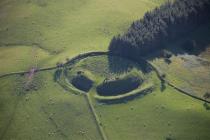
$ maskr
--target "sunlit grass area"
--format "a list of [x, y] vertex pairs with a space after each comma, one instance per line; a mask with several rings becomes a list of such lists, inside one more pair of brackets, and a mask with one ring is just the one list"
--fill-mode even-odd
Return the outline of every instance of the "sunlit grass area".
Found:
[[[210, 139], [210, 106], [208, 102], [210, 98], [210, 58], [209, 39], [210, 31], [209, 24], [200, 27], [186, 37], [164, 44], [164, 51], [151, 52], [148, 56], [136, 61], [126, 58], [116, 56], [108, 51], [109, 44], [114, 35], [125, 33], [132, 22], [143, 17], [145, 13], [163, 4], [167, 0], [0, 0], [0, 140], [206, 140]], [[197, 49], [187, 52], [182, 45], [190, 42], [192, 46], [197, 46]], [[195, 97], [186, 96], [179, 88], [187, 92]], [[36, 68], [51, 68], [41, 70]], [[168, 55], [159, 55], [163, 52]], [[196, 99], [195, 96], [205, 100]], [[23, 72], [16, 74], [12, 72]]]
[[[54, 54], [47, 57], [48, 59], [38, 61], [39, 66], [54, 66], [59, 61], [65, 61], [66, 58], [70, 58], [85, 52], [101, 50], [107, 50], [110, 41], [113, 36], [124, 31], [129, 27], [133, 20], [135, 20], [143, 16], [146, 11], [148, 11], [161, 4], [164, 1], [142, 0], [133, 0], [132, 2], [127, 0], [114, 0], [110, 1], [98, 0], [62, 0], [58, 1], [36, 0], [2, 0], [0, 3], [1, 10], [0, 11], [0, 47], [7, 45], [7, 46], [4, 50], [7, 48], [14, 52], [17, 50], [14, 46], [29, 46], [35, 44], [49, 53]], [[5, 73], [5, 68], [8, 72], [25, 69], [31, 65], [30, 61], [24, 61], [14, 64], [20, 64], [14, 69], [6, 64], [11, 65], [8, 63], [14, 63], [12, 59], [8, 59], [7, 62], [0, 71], [1, 73]], [[25, 58], [28, 58], [25, 50], [19, 50], [17, 55], [20, 55]], [[1, 55], [4, 52], [0, 51]]]
[[77, 96], [66, 91], [53, 81], [53, 72], [45, 72], [37, 74], [35, 80], [40, 82], [36, 84], [37, 88], [34, 90], [26, 91], [23, 87], [25, 78], [21, 76], [13, 76], [6, 78], [1, 79], [0, 90], [0, 132], [0, 137], [5, 140], [16, 139], [16, 140], [31, 139], [37, 140], [38, 139], [56, 139], [54, 140], [63, 139], [75, 139], [79, 140], [88, 139], [100, 140], [101, 137], [96, 124], [93, 116], [83, 95]]

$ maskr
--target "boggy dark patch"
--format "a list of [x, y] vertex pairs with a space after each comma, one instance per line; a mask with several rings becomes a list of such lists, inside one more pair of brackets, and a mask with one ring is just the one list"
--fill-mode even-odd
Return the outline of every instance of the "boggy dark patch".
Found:
[[139, 86], [143, 81], [144, 80], [134, 77], [128, 77], [130, 78], [122, 79], [117, 79], [119, 80], [105, 82], [103, 83], [97, 87], [97, 93], [102, 96], [115, 96], [119, 95], [124, 94], [133, 90], [139, 87]]
[[93, 84], [93, 81], [91, 80], [87, 77], [81, 74], [78, 74], [78, 75], [74, 77], [71, 81], [72, 85], [74, 86], [80, 90], [87, 92], [90, 90]]

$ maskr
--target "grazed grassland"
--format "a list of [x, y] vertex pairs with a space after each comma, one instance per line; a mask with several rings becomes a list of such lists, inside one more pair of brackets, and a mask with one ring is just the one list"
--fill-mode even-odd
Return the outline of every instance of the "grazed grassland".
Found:
[[[2, 0], [0, 3], [0, 47], [7, 45], [4, 51], [0, 51], [0, 56], [4, 56], [3, 60], [7, 59], [7, 63], [0, 62], [1, 66], [0, 73], [10, 72], [16, 70], [25, 70], [31, 66], [30, 58], [26, 52], [25, 47], [19, 47], [18, 52], [14, 55], [20, 55], [16, 58], [22, 57], [26, 59], [20, 62], [17, 62], [9, 58], [12, 54], [10, 53], [4, 53], [5, 51], [16, 52], [17, 50], [16, 46], [27, 46], [31, 49], [31, 45], [35, 44], [52, 55], [46, 55], [47, 59], [40, 59], [38, 63], [40, 67], [45, 66], [54, 66], [59, 61], [65, 61], [66, 58], [71, 58], [81, 53], [100, 50], [107, 50], [110, 41], [113, 36], [126, 30], [132, 21], [143, 16], [145, 12], [161, 4], [164, 1], [142, 0], [111, 0], [107, 1], [101, 0], [49, 0], [51, 1], [43, 0]], [[15, 69], [9, 65], [17, 64]]]

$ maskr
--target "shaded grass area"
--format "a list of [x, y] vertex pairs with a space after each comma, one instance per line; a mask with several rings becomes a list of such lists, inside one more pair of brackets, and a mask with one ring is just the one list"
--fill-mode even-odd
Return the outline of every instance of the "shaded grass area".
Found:
[[93, 81], [83, 74], [79, 74], [73, 78], [71, 82], [75, 87], [83, 91], [88, 92], [92, 86], [93, 85]]
[[109, 79], [104, 81], [104, 82], [97, 86], [96, 90], [99, 95], [104, 96], [115, 96], [124, 94], [139, 87], [143, 82], [143, 80], [139, 72], [137, 71], [133, 71], [123, 76], [120, 76], [114, 79], [109, 80]]
[[210, 38], [209, 39], [210, 31], [210, 25], [208, 22], [207, 24], [203, 24], [203, 25], [196, 28], [187, 36], [182, 38], [179, 38], [172, 42], [165, 42], [163, 45], [164, 50], [155, 51], [150, 53], [149, 55], [144, 58], [148, 58], [146, 59], [151, 60], [158, 58], [163, 58], [163, 53], [164, 51], [174, 55], [176, 56], [179, 55], [188, 54], [198, 56], [208, 61], [209, 60], [208, 56], [209, 52]]
[[[111, 79], [118, 76], [125, 74], [129, 72], [133, 69], [140, 70], [140, 72], [142, 68], [139, 64], [124, 58], [118, 57], [117, 56], [101, 55], [102, 56], [98, 56], [88, 57], [80, 61], [71, 68], [69, 70], [69, 74], [67, 75], [74, 75], [79, 71], [87, 71], [86, 74], [91, 77], [94, 78], [94, 75], [96, 79], [96, 77], [101, 77], [104, 81], [105, 77], [107, 79]], [[97, 80], [97, 79], [94, 80], [98, 81]], [[92, 72], [92, 76], [91, 74]]]
[[[155, 65], [158, 70], [165, 75], [165, 79], [171, 83], [184, 91], [188, 92], [189, 94], [205, 100], [204, 95], [210, 91], [210, 85], [209, 87], [210, 80], [210, 76], [209, 48], [210, 41], [209, 37], [210, 33], [209, 23], [200, 27], [193, 32], [187, 37], [186, 38], [182, 38], [170, 44], [165, 44], [166, 46], [166, 50], [172, 54], [172, 57], [168, 58], [165, 58], [159, 54], [162, 54], [159, 52], [153, 53], [149, 56], [146, 58]], [[185, 47], [190, 48], [192, 48], [190, 50], [186, 50]], [[187, 42], [192, 42], [190, 43], [185, 43]], [[209, 99], [205, 99], [207, 100], [209, 101]]]
[[[84, 58], [81, 54], [81, 59], [75, 60], [72, 64], [71, 61], [62, 67], [56, 69], [54, 75], [54, 81], [58, 82], [65, 90], [72, 92], [79, 95], [88, 93], [89, 94], [93, 94], [95, 98], [99, 101], [104, 101], [108, 103], [109, 101], [114, 103], [115, 101], [124, 102], [133, 99], [138, 96], [143, 96], [152, 91], [154, 87], [152, 82], [150, 78], [151, 74], [150, 75], [149, 71], [151, 72], [151, 68], [147, 65], [142, 65], [138, 63], [138, 64], [130, 60], [123, 58], [111, 55], [104, 54], [96, 55], [88, 55]], [[99, 96], [97, 93], [100, 89], [102, 92], [107, 91], [104, 93], [108, 95]], [[115, 65], [120, 69], [120, 71], [112, 70]], [[89, 90], [84, 90], [87, 86]], [[145, 70], [150, 70], [146, 72]], [[99, 68], [100, 66], [100, 72]]]
[[154, 87], [152, 84], [147, 84], [143, 86], [142, 86], [139, 88], [135, 89], [123, 94], [114, 96], [102, 96], [95, 94], [94, 96], [97, 101], [102, 103], [111, 104], [121, 103], [125, 103], [138, 97], [142, 97], [146, 95], [147, 94], [151, 93], [153, 91]]
[[[209, 129], [210, 121], [209, 116], [210, 112], [206, 110], [203, 106], [203, 102], [197, 100], [187, 96], [179, 92], [168, 86], [167, 85], [165, 90], [161, 92], [160, 88], [156, 88], [151, 94], [149, 94], [143, 98], [138, 98], [132, 101], [124, 103], [108, 105], [95, 102], [95, 108], [101, 121], [108, 139], [120, 140], [135, 139], [137, 138], [140, 139], [162, 140], [166, 138], [183, 140], [190, 139], [194, 140], [199, 139], [209, 139], [210, 137], [209, 133], [210, 127]], [[156, 86], [160, 87], [160, 82], [154, 73], [153, 78], [154, 83], [155, 82]]]
[[[83, 87], [88, 87], [88, 90], [84, 90], [87, 92], [92, 88], [97, 91], [100, 95], [107, 96], [112, 96], [117, 95], [124, 94], [139, 87], [141, 83], [145, 82], [147, 78], [145, 79], [144, 75], [145, 75], [149, 74], [147, 73], [144, 74], [145, 71], [142, 72], [142, 69], [146, 69], [144, 64], [143, 66], [142, 66], [130, 60], [123, 58], [115, 56], [101, 54], [103, 55], [95, 56], [89, 56], [78, 61], [72, 65], [66, 65], [64, 68], [62, 78], [60, 81], [64, 81], [62, 82], [68, 81], [66, 83], [69, 88], [73, 89], [72, 85], [73, 86], [81, 91]], [[55, 76], [60, 74], [56, 74], [56, 73], [60, 73], [60, 70], [58, 69], [55, 74]], [[117, 67], [118, 69], [120, 71], [117, 71]], [[83, 78], [80, 77], [82, 76]]]
[[[24, 77], [18, 76], [13, 76], [5, 78], [0, 79], [0, 118], [0, 135], [1, 139], [7, 140], [12, 139], [20, 140], [29, 139], [51, 139], [49, 140], [75, 139], [79, 140], [90, 139], [98, 140], [102, 138], [101, 137], [96, 124], [93, 116], [89, 108], [84, 96], [80, 95], [77, 96], [66, 91], [53, 81], [53, 75], [54, 71], [50, 71], [46, 72], [41, 72], [37, 74], [37, 78], [41, 79], [42, 82], [40, 87], [36, 90], [24, 91], [22, 88], [24, 81]], [[17, 89], [20, 88], [20, 95]]]
[[[210, 37], [209, 39], [210, 33], [210, 23], [208, 23], [203, 25], [198, 28], [197, 28], [188, 36], [184, 38], [181, 38], [175, 42], [171, 44], [166, 44], [167, 49], [176, 55], [188, 53], [189, 54], [198, 56], [207, 60], [209, 60], [208, 56], [208, 52], [210, 43]], [[192, 49], [189, 49], [190, 47]], [[188, 49], [186, 49], [187, 47]]]
[[[8, 44], [12, 44], [29, 46], [33, 44], [37, 44], [43, 49], [48, 51], [48, 52], [53, 55], [47, 56], [47, 59], [37, 61], [40, 66], [54, 66], [59, 61], [65, 61], [66, 58], [71, 58], [81, 53], [98, 50], [102, 51], [106, 50], [112, 37], [117, 34], [124, 32], [133, 21], [143, 16], [146, 11], [150, 10], [164, 2], [161, 0], [156, 1], [150, 0], [134, 0], [131, 2], [128, 0], [113, 0], [109, 1], [99, 0], [58, 0], [60, 1], [52, 0], [1, 0], [0, 5], [0, 46], [4, 46]], [[10, 58], [6, 58], [8, 63], [5, 63], [4, 68], [0, 70], [1, 74], [9, 71], [26, 69], [31, 66], [31, 64], [24, 49], [19, 49], [17, 55], [25, 58], [24, 61], [16, 62]], [[18, 49], [8, 46], [5, 49], [7, 55], [11, 54], [11, 50], [14, 52]], [[4, 54], [1, 50], [0, 52], [0, 57]], [[9, 66], [13, 63], [18, 66]]]

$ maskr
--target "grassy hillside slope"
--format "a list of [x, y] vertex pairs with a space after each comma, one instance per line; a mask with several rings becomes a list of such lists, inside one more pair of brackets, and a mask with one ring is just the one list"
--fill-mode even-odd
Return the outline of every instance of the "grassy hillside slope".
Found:
[[[157, 1], [151, 0], [114, 0], [110, 1], [98, 0], [53, 0], [49, 1], [45, 0], [2, 0], [0, 3], [0, 47], [6, 46], [3, 51], [10, 51], [5, 49], [7, 48], [16, 52], [15, 46], [21, 45], [30, 47], [35, 44], [38, 47], [51, 54], [47, 59], [38, 60], [39, 66], [45, 66], [54, 65], [59, 61], [65, 61], [66, 58], [70, 58], [80, 53], [91, 51], [106, 50], [112, 37], [126, 30], [132, 21], [142, 17], [146, 11], [150, 10], [161, 4], [164, 0]], [[26, 59], [32, 59], [25, 52], [25, 48], [20, 48], [15, 55], [19, 55], [25, 58], [26, 61], [15, 61], [10, 59], [11, 53], [5, 53], [1, 59], [0, 64], [4, 68], [0, 70], [1, 74], [6, 72], [5, 68], [8, 72], [16, 70], [23, 70], [32, 64]], [[15, 69], [8, 65], [15, 62], [16, 66]], [[0, 51], [0, 56], [2, 56], [4, 52]], [[3, 62], [7, 61], [7, 63]]]
[[[160, 81], [155, 73], [151, 71], [150, 79], [154, 84], [155, 88], [153, 92], [144, 96], [140, 96], [125, 103], [111, 104], [103, 104], [95, 99], [96, 92], [92, 90], [88, 93], [89, 100], [87, 100], [83, 94], [73, 94], [73, 91], [67, 91], [54, 81], [54, 70], [35, 73], [32, 82], [34, 87], [29, 91], [25, 91], [23, 87], [30, 85], [27, 81], [26, 75], [16, 75], [0, 78], [0, 140], [65, 140], [69, 139], [78, 140], [101, 140], [100, 130], [88, 103], [90, 101], [91, 106], [97, 115], [99, 120], [99, 124], [103, 129], [108, 140], [173, 140], [203, 140], [210, 139], [210, 120], [209, 122], [210, 111], [203, 106], [210, 106], [210, 105], [185, 95], [166, 85], [166, 90], [160, 91]], [[64, 61], [81, 53], [85, 53], [91, 51], [106, 51], [111, 38], [115, 35], [125, 31], [132, 21], [138, 19], [143, 16], [145, 12], [164, 2], [166, 0], [0, 0], [0, 75], [5, 73], [22, 70], [27, 70], [34, 66], [42, 67], [55, 65], [59, 61]], [[128, 65], [124, 59], [118, 60], [113, 60], [106, 56], [101, 57], [93, 57], [89, 59], [85, 59], [75, 64], [73, 69], [69, 73], [69, 78], [79, 71], [83, 71], [98, 83], [102, 81], [107, 77], [112, 78], [124, 73], [127, 69]], [[201, 56], [209, 61], [209, 51], [202, 53]], [[134, 67], [140, 71], [135, 62]], [[204, 85], [209, 87], [207, 81]], [[200, 77], [205, 77], [206, 73]], [[172, 74], [172, 78], [176, 77]]]
[[101, 137], [93, 116], [83, 95], [77, 96], [68, 92], [61, 88], [58, 84], [53, 81], [53, 72], [48, 71], [37, 74], [34, 80], [37, 81], [37, 90], [25, 91], [23, 90], [24, 82], [24, 77], [17, 76], [13, 76], [5, 78], [0, 79], [0, 139], [5, 140], [12, 140], [10, 139], [21, 140], [63, 140], [69, 139], [82, 140], [86, 139], [99, 140], [101, 139]]

